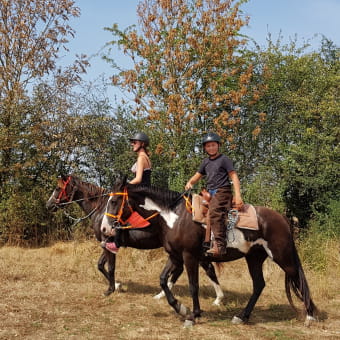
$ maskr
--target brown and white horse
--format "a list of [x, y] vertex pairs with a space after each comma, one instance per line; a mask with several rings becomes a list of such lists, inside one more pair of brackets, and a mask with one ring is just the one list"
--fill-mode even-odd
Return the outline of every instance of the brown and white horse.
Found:
[[[46, 204], [47, 209], [55, 211], [59, 208], [63, 208], [75, 201], [91, 220], [95, 235], [99, 242], [103, 241], [101, 230], [102, 220], [107, 207], [109, 196], [109, 191], [90, 183], [82, 181], [77, 176], [69, 175], [59, 179], [56, 187]], [[129, 247], [140, 249], [154, 249], [163, 247], [163, 239], [161, 229], [156, 224], [154, 220], [155, 230], [149, 229], [145, 231], [141, 230], [131, 231], [129, 240], [126, 241]], [[110, 283], [105, 295], [111, 295], [120, 284], [115, 282], [115, 267], [116, 255], [104, 249], [98, 261], [98, 268]], [[204, 261], [202, 265], [213, 285], [216, 293], [215, 305], [219, 305], [223, 297], [223, 293], [217, 278], [214, 267], [211, 263]], [[171, 288], [175, 283], [183, 271], [183, 266], [173, 266], [169, 260], [166, 267], [169, 268], [169, 278], [167, 287]], [[163, 291], [153, 297], [157, 299], [165, 296]], [[107, 263], [108, 270], [104, 269]]]
[[[170, 259], [160, 275], [160, 282], [169, 303], [175, 311], [186, 318], [186, 323], [191, 324], [201, 313], [199, 298], [199, 264], [207, 261], [202, 248], [205, 235], [205, 230], [202, 225], [192, 220], [192, 215], [187, 208], [187, 199], [183, 199], [178, 193], [156, 188], [130, 185], [123, 182], [117, 184], [113, 193], [108, 201], [106, 214], [102, 221], [101, 231], [104, 235], [117, 237], [121, 246], [128, 246], [139, 243], [155, 234], [159, 237]], [[290, 226], [285, 217], [270, 209], [263, 207], [255, 207], [259, 225], [259, 230], [252, 230], [236, 227], [230, 231], [233, 237], [228, 237], [227, 254], [219, 261], [223, 262], [232, 261], [245, 257], [253, 284], [253, 292], [246, 306], [238, 315], [233, 318], [232, 323], [238, 323], [247, 322], [254, 307], [265, 285], [262, 266], [268, 256], [281, 267], [285, 273], [285, 284], [286, 294], [289, 302], [294, 309], [291, 293], [291, 289], [303, 303], [306, 311], [306, 324], [314, 320], [316, 308], [311, 298], [307, 282], [293, 239]], [[189, 288], [193, 303], [193, 313], [176, 299], [168, 287], [167, 283], [172, 270], [177, 267], [181, 268], [185, 264], [189, 281]], [[157, 215], [149, 220], [150, 226], [139, 231], [124, 229], [122, 223], [128, 219], [132, 212], [138, 213], [145, 219]]]

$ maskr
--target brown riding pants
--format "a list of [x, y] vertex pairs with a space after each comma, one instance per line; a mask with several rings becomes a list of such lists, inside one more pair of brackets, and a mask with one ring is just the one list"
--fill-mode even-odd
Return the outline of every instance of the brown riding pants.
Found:
[[231, 187], [223, 187], [218, 189], [216, 193], [212, 198], [209, 204], [209, 213], [211, 228], [213, 232], [215, 238], [216, 244], [218, 248], [224, 248], [226, 244], [225, 240], [226, 238], [226, 228], [225, 226], [228, 210], [230, 210], [232, 206], [232, 194]]

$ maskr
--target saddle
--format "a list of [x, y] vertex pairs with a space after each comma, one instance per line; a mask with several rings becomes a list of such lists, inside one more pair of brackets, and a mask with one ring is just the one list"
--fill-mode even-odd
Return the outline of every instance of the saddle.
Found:
[[[209, 229], [208, 216], [209, 203], [211, 199], [211, 195], [206, 190], [202, 190], [200, 194], [193, 194], [192, 203], [192, 208], [193, 206], [192, 213], [193, 221], [203, 224], [207, 225], [207, 229]], [[254, 230], [258, 230], [258, 222], [257, 218], [256, 211], [253, 205], [249, 204], [244, 204], [242, 211], [237, 211], [237, 220], [235, 224], [236, 227], [241, 228]]]

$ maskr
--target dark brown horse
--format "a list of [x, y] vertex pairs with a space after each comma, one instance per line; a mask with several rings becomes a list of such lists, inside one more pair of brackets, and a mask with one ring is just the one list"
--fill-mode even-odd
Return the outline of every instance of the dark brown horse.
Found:
[[[109, 191], [95, 185], [81, 181], [80, 179], [75, 176], [69, 175], [71, 176], [64, 176], [58, 180], [58, 184], [46, 204], [47, 209], [54, 211], [60, 208], [64, 208], [75, 201], [91, 220], [93, 229], [97, 240], [102, 242], [102, 236], [100, 230], [102, 220], [106, 207], [109, 196], [108, 195]], [[116, 255], [106, 250], [103, 250], [97, 265], [99, 271], [101, 271], [110, 284], [105, 294], [107, 296], [114, 292], [116, 287], [115, 280], [115, 265]], [[108, 269], [105, 268], [106, 264]]]
[[[192, 221], [192, 216], [187, 207], [187, 200], [182, 199], [179, 193], [158, 189], [129, 185], [124, 183], [117, 184], [108, 202], [106, 217], [103, 218], [101, 230], [106, 235], [118, 236], [122, 246], [127, 246], [131, 243], [136, 242], [140, 235], [134, 234], [134, 240], [130, 231], [121, 227], [122, 222], [127, 220], [132, 212], [136, 212], [146, 219], [156, 213], [159, 214], [148, 221], [155, 221], [161, 230], [156, 231], [162, 238], [163, 245], [169, 256], [169, 260], [162, 272], [160, 278], [160, 284], [166, 295], [168, 302], [176, 312], [185, 317], [187, 324], [193, 323], [195, 318], [201, 315], [199, 299], [199, 274], [198, 267], [199, 263], [206, 260], [202, 246], [205, 235], [205, 230], [201, 224]], [[268, 256], [284, 270], [286, 294], [289, 302], [294, 309], [291, 293], [291, 289], [303, 303], [307, 314], [306, 319], [307, 324], [314, 319], [316, 308], [311, 298], [309, 289], [293, 239], [290, 226], [285, 218], [273, 210], [263, 207], [256, 207], [256, 212], [259, 224], [259, 230], [252, 230], [236, 227], [229, 231], [227, 253], [221, 262], [233, 261], [245, 257], [253, 284], [253, 292], [248, 303], [241, 313], [233, 318], [233, 323], [247, 322], [254, 307], [265, 285], [262, 266]], [[193, 314], [177, 300], [168, 288], [167, 283], [171, 270], [177, 267], [183, 267], [184, 263], [188, 274], [190, 292], [193, 300]], [[151, 223], [150, 227], [143, 229], [144, 234], [156, 232]]]
[[[109, 191], [90, 183], [85, 182], [74, 176], [70, 175], [59, 179], [58, 184], [45, 206], [52, 211], [56, 211], [58, 208], [62, 208], [75, 201], [85, 213], [87, 218], [90, 216], [95, 235], [98, 241], [102, 241], [101, 227], [102, 221], [107, 205], [109, 197]], [[130, 239], [125, 241], [131, 247], [139, 249], [155, 249], [163, 246], [163, 239], [161, 233], [161, 229], [156, 225], [156, 229], [150, 232], [150, 229], [145, 232], [140, 230], [131, 231], [130, 235]], [[98, 261], [98, 268], [110, 283], [105, 295], [109, 295], [115, 291], [115, 289], [119, 284], [115, 282], [115, 267], [116, 255], [104, 249]], [[218, 305], [223, 297], [223, 292], [218, 282], [214, 267], [210, 262], [204, 262], [202, 265], [213, 285], [217, 296], [214, 304]], [[183, 266], [172, 266], [170, 261], [166, 264], [169, 269], [169, 279], [168, 286], [171, 288], [183, 271]], [[161, 298], [165, 294], [162, 292], [155, 296], [155, 298]], [[107, 263], [108, 270], [104, 269]]]

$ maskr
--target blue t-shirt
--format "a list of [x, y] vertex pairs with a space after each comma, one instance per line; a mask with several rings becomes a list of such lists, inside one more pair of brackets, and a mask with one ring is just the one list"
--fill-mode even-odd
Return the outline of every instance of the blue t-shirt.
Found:
[[223, 187], [231, 186], [230, 180], [228, 174], [229, 172], [234, 171], [233, 163], [229, 158], [222, 154], [221, 153], [218, 157], [213, 159], [207, 158], [203, 160], [197, 172], [206, 177], [207, 185], [207, 189], [210, 190], [217, 189]]

